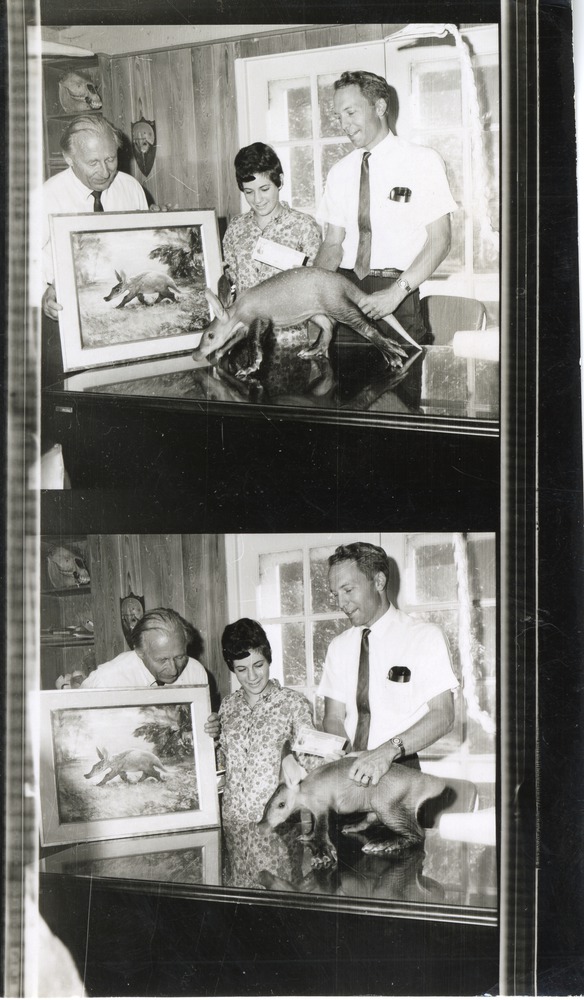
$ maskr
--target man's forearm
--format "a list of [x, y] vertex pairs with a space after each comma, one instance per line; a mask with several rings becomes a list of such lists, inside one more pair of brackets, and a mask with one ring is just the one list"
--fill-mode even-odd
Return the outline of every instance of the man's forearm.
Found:
[[329, 244], [323, 243], [318, 251], [314, 260], [314, 266], [320, 267], [332, 271], [336, 271], [341, 263], [343, 253], [342, 246], [338, 246], [334, 244]]

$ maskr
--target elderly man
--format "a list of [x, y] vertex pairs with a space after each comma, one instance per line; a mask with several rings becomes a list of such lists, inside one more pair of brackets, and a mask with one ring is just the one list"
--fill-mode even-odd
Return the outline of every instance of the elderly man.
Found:
[[158, 608], [146, 612], [134, 627], [129, 636], [132, 649], [99, 666], [82, 684], [82, 688], [99, 688], [148, 687], [171, 685], [208, 685], [208, 675], [200, 662], [188, 656], [187, 649], [195, 634], [194, 627], [172, 609]]
[[349, 775], [354, 781], [376, 784], [395, 762], [419, 769], [417, 752], [430, 745], [452, 729], [454, 718], [453, 691], [458, 687], [445, 638], [439, 626], [415, 620], [390, 604], [386, 590], [389, 577], [389, 561], [383, 549], [368, 543], [358, 542], [338, 547], [329, 560], [329, 586], [341, 609], [349, 619], [351, 627], [331, 641], [318, 691], [325, 701], [324, 731], [348, 738], [357, 754]]
[[56, 301], [50, 240], [49, 217], [54, 214], [71, 214], [93, 212], [147, 210], [148, 205], [144, 191], [139, 183], [129, 175], [118, 171], [118, 153], [122, 140], [119, 132], [105, 119], [99, 116], [85, 115], [74, 119], [64, 131], [60, 141], [61, 150], [68, 169], [53, 176], [43, 186], [44, 227], [43, 234], [43, 268], [47, 287], [43, 296], [43, 312], [53, 320], [58, 319], [59, 306]]
[[450, 191], [443, 162], [434, 150], [407, 142], [391, 133], [389, 121], [393, 92], [384, 79], [368, 71], [344, 72], [334, 85], [334, 107], [342, 128], [355, 148], [331, 168], [317, 217], [326, 227], [325, 240], [313, 263], [330, 270], [339, 270], [370, 295], [364, 310], [374, 321], [393, 313], [417, 343], [429, 343], [429, 337], [420, 310], [418, 288], [436, 269], [450, 250], [450, 213], [458, 208]]

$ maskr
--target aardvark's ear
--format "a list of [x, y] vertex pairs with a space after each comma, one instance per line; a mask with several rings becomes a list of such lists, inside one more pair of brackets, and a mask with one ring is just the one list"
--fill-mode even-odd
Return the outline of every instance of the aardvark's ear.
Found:
[[282, 759], [280, 773], [280, 781], [284, 781], [288, 788], [295, 788], [306, 776], [307, 772], [291, 753]]
[[207, 301], [211, 307], [216, 318], [221, 321], [227, 318], [228, 314], [226, 309], [220, 301], [218, 297], [213, 293], [211, 289], [206, 288], [204, 293]]

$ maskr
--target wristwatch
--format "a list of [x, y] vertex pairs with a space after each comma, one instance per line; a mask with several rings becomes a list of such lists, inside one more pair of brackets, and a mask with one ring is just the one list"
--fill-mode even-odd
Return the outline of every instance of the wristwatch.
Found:
[[400, 737], [396, 736], [396, 737], [391, 738], [390, 742], [397, 748], [399, 748], [400, 752], [400, 761], [406, 755], [405, 750], [404, 744]]
[[404, 290], [406, 294], [410, 294], [413, 290], [407, 280], [403, 277], [398, 278], [396, 282], [397, 285]]

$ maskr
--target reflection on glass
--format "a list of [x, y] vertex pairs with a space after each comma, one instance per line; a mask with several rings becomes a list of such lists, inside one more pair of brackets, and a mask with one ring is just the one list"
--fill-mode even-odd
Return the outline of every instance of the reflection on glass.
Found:
[[293, 207], [301, 211], [315, 211], [314, 171], [312, 147], [308, 146], [301, 147], [294, 147], [288, 150], [289, 160], [289, 174], [291, 182], [292, 198]]
[[281, 552], [259, 555], [259, 573], [260, 577], [258, 597], [259, 616], [269, 618], [290, 615], [302, 614], [304, 609], [304, 593], [302, 551], [297, 550], [289, 552]]
[[294, 826], [280, 834], [276, 833], [269, 828], [264, 828], [257, 823], [239, 823], [232, 820], [223, 824], [224, 844], [224, 854], [223, 882], [224, 886], [262, 888], [264, 883], [260, 879], [260, 873], [266, 870], [279, 874], [281, 878], [293, 883], [299, 883], [303, 877], [302, 866], [304, 850]]
[[268, 100], [267, 131], [273, 141], [283, 140], [306, 139], [312, 137], [312, 120], [310, 86], [309, 78], [302, 78], [279, 81], [270, 81], [268, 85]]
[[342, 618], [313, 622], [312, 629], [313, 655], [315, 684], [318, 684], [322, 676], [322, 672], [326, 653], [331, 641], [348, 627], [348, 622], [344, 615]]
[[414, 96], [413, 107], [416, 125], [424, 127], [431, 123], [435, 126], [444, 125], [451, 127], [462, 125], [462, 96], [460, 67], [455, 66], [446, 68], [412, 67], [412, 89]]

